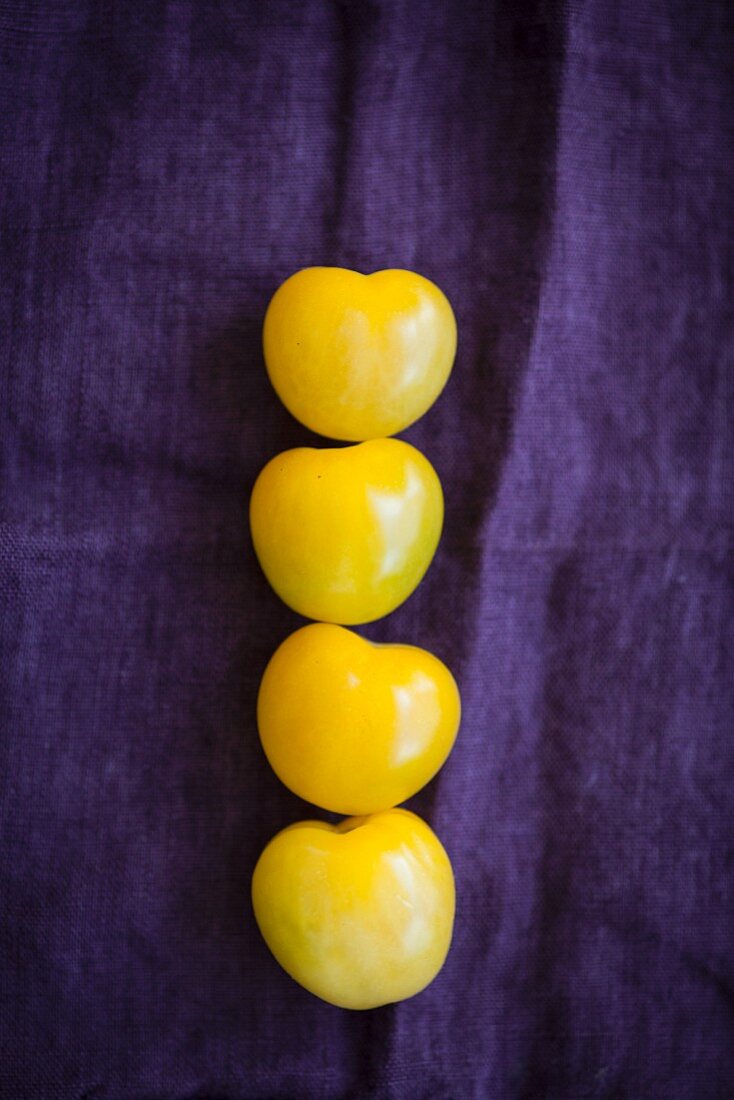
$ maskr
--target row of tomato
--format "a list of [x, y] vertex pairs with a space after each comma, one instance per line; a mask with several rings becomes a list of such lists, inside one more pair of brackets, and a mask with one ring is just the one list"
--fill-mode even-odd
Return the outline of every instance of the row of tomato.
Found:
[[286, 280], [269, 304], [264, 326], [265, 363], [274, 388], [293, 415], [312, 430], [352, 446], [295, 449], [273, 457], [258, 477], [251, 497], [250, 520], [255, 554], [275, 592], [295, 611], [317, 621], [296, 631], [281, 644], [264, 672], [256, 715], [263, 748], [276, 774], [294, 793], [326, 810], [351, 816], [337, 824], [305, 820], [282, 831], [265, 847], [253, 875], [252, 893], [255, 918], [273, 955], [293, 978], [320, 998], [343, 1007], [363, 1009], [401, 1000], [422, 990], [438, 973], [448, 952], [454, 919], [454, 879], [448, 856], [431, 828], [416, 815], [397, 807], [434, 777], [453, 747], [460, 720], [460, 697], [453, 675], [437, 657], [412, 645], [375, 645], [346, 627], [379, 619], [399, 606], [420, 583], [436, 551], [443, 523], [443, 496], [439, 478], [428, 460], [409, 444], [389, 437], [422, 416], [443, 389], [455, 361], [456, 327], [450, 304], [437, 286], [413, 272], [390, 270], [366, 276], [339, 268], [308, 268]]

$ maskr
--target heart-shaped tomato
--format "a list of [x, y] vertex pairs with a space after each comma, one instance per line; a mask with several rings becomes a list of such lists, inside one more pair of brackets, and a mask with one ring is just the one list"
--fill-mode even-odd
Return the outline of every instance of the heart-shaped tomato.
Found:
[[439, 479], [429, 461], [417, 450], [401, 440], [380, 439], [340, 448], [297, 448], [278, 455], [267, 464], [256, 481], [251, 498], [250, 517], [254, 548], [267, 579], [284, 602], [306, 617], [334, 623], [349, 624], [368, 622], [390, 613], [410, 595], [424, 575], [436, 550], [443, 522], [443, 497]]
[[460, 698], [454, 678], [443, 663], [427, 651], [410, 645], [376, 645], [341, 626], [317, 623], [302, 628], [287, 638], [273, 655], [263, 677], [258, 698], [258, 726], [265, 753], [276, 774], [297, 795], [325, 809], [342, 814], [366, 814], [394, 807], [414, 794], [435, 775], [452, 749], [460, 719]]
[[282, 967], [311, 993], [339, 1007], [364, 1010], [411, 997], [430, 983], [442, 967], [450, 945], [455, 909], [454, 879], [450, 861], [438, 838], [421, 818], [400, 808], [383, 813], [346, 820], [335, 826], [317, 821], [302, 821], [278, 833], [263, 851], [253, 874], [252, 897], [256, 921], [269, 948]]
[[421, 417], [437, 398], [451, 373], [456, 350], [456, 322], [449, 302], [436, 285], [412, 271], [386, 270], [367, 275], [336, 267], [312, 267], [298, 272], [282, 283], [269, 304], [264, 325], [264, 356], [272, 385], [290, 412], [311, 430], [339, 440], [364, 440], [396, 434]]

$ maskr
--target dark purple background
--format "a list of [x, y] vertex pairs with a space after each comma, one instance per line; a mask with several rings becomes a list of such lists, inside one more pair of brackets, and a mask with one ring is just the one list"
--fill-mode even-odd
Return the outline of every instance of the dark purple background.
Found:
[[[4, 1098], [329, 1098], [698, 1100], [734, 1096], [732, 918], [732, 605], [727, 580], [731, 528], [732, 238], [732, 4], [638, 0], [575, 3], [99, 2], [0, 3], [2, 273], [1, 277], [0, 778], [0, 1094]], [[250, 547], [245, 508], [256, 472], [277, 450], [309, 440], [268, 388], [259, 345], [264, 306], [281, 279], [307, 264], [416, 268], [447, 291], [458, 315], [461, 351], [445, 396], [407, 436], [435, 462], [447, 493], [446, 529], [435, 564], [409, 603], [366, 633], [423, 645], [449, 661], [462, 686], [466, 714], [456, 750], [437, 781], [412, 802], [444, 839], [458, 872], [455, 944], [440, 979], [414, 1002], [361, 1015], [335, 1010], [298, 989], [271, 960], [249, 912], [249, 877], [260, 848], [276, 830], [311, 811], [282, 788], [262, 758], [254, 723], [257, 682], [271, 651], [300, 621], [267, 589]]]

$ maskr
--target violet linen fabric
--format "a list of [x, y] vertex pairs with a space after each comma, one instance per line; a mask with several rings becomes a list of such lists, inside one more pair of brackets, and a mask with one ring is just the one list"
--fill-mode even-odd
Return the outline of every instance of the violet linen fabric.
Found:
[[[731, 510], [734, 8], [722, 2], [396, 3], [51, 0], [0, 5], [0, 257], [0, 1096], [5, 1100], [315, 1098], [705, 1100], [734, 1097]], [[266, 381], [260, 342], [265, 304], [286, 275], [312, 264], [413, 268], [438, 282], [456, 307], [460, 336], [456, 368], [443, 397], [404, 437], [426, 452], [443, 480], [447, 509], [440, 551], [420, 588], [395, 614], [364, 629], [369, 638], [421, 644], [449, 662], [463, 690], [464, 720], [455, 750], [439, 777], [409, 804], [435, 827], [456, 866], [458, 901], [454, 945], [439, 979], [411, 1002], [361, 1014], [337, 1010], [304, 993], [273, 962], [253, 922], [248, 885], [259, 850], [278, 829], [315, 811], [289, 794], [269, 770], [256, 738], [255, 703], [260, 674], [277, 644], [302, 622], [268, 590], [248, 540], [247, 499], [258, 470], [281, 448], [321, 442], [289, 418]]]

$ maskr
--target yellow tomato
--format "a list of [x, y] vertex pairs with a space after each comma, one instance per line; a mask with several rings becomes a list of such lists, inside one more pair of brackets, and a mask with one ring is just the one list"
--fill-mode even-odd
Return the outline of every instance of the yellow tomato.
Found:
[[435, 284], [415, 273], [402, 270], [386, 270], [366, 275], [342, 268], [314, 267], [297, 272], [278, 288], [267, 310], [263, 336], [265, 361], [273, 387], [292, 415], [317, 433], [339, 440], [363, 440], [396, 434], [422, 416], [440, 394], [451, 372], [456, 350], [456, 321], [448, 300]]
[[388, 614], [412, 593], [428, 568], [439, 540], [443, 519], [443, 498], [439, 479], [426, 457], [407, 443], [392, 439], [381, 439], [343, 448], [296, 448], [274, 457], [258, 476], [251, 498], [250, 519], [254, 548], [267, 579], [284, 602], [305, 617], [344, 624], [364, 623]]
[[323, 808], [342, 814], [367, 814], [393, 807], [413, 795], [437, 773], [453, 746], [460, 720], [460, 697], [453, 675], [438, 658], [415, 646], [373, 644], [341, 626], [315, 623], [296, 631], [279, 646], [266, 669], [259, 692], [257, 716], [261, 741], [271, 766], [282, 781], [299, 796]]
[[424, 989], [440, 971], [450, 946], [455, 906], [454, 881], [450, 861], [438, 839], [424, 821], [408, 811], [395, 809], [372, 816], [348, 819], [335, 826], [316, 821], [303, 821], [282, 831], [266, 846], [253, 873], [252, 894], [255, 917], [269, 949], [288, 974], [313, 994], [337, 1006], [354, 1009], [368, 1009], [408, 998]]

